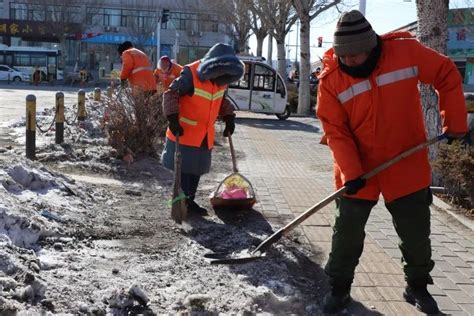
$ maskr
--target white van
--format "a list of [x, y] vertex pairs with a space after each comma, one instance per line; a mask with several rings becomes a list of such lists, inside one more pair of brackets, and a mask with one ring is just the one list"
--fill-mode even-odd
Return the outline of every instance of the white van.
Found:
[[227, 95], [237, 110], [248, 111], [269, 114], [275, 114], [280, 120], [284, 120], [289, 117], [291, 112], [287, 100], [287, 89], [284, 81], [274, 68], [261, 61], [256, 60], [253, 58], [238, 57], [245, 63], [245, 73], [242, 79], [230, 85], [227, 92]]

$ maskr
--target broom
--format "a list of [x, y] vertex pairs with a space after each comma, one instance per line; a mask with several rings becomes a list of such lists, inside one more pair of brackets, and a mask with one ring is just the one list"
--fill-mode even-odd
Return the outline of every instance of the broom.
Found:
[[181, 187], [181, 154], [179, 148], [179, 137], [177, 134], [176, 138], [175, 147], [174, 176], [173, 194], [171, 202], [171, 216], [174, 221], [179, 224], [186, 220], [187, 214], [187, 207], [185, 201], [186, 197]]

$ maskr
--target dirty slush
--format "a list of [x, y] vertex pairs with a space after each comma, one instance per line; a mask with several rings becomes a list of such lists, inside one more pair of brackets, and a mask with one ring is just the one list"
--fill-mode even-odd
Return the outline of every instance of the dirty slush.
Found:
[[[258, 244], [285, 223], [268, 222], [257, 210], [217, 214], [210, 209], [209, 195], [232, 167], [228, 145], [223, 138], [219, 137], [214, 151], [212, 172], [201, 179], [198, 202], [209, 210], [210, 216], [202, 217], [191, 216], [186, 224], [176, 225], [171, 218], [168, 202], [172, 194], [173, 174], [161, 166], [157, 157], [142, 158], [129, 165], [114, 157], [100, 126], [103, 106], [88, 96], [87, 104], [88, 118], [86, 122], [69, 126], [65, 129], [65, 142], [61, 145], [54, 144], [54, 132], [37, 135], [36, 161], [24, 159], [25, 120], [7, 123], [13, 145], [3, 149], [0, 158], [0, 296], [1, 315], [15, 315], [80, 313], [96, 315], [112, 314], [117, 315], [192, 312], [208, 314], [248, 313], [271, 314], [320, 314], [320, 308], [317, 304], [324, 282], [311, 259], [311, 253], [300, 244], [297, 232], [275, 244], [263, 259], [240, 265], [210, 265], [203, 255], [210, 252], [242, 251]], [[39, 124], [47, 125], [54, 118], [54, 109], [47, 109], [37, 117]], [[73, 109], [66, 115], [73, 116]]]

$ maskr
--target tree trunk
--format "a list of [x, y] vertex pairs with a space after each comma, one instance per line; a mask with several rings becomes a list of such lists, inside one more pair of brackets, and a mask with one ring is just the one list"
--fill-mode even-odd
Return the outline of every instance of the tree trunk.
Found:
[[262, 56], [263, 46], [263, 42], [265, 38], [265, 36], [261, 37], [257, 37], [257, 45], [256, 56], [262, 57], [260, 56]]
[[282, 39], [276, 39], [277, 45], [277, 52], [278, 68], [278, 72], [282, 77], [285, 81], [287, 77], [286, 70], [286, 57], [285, 46], [284, 37], [282, 41]]
[[267, 64], [271, 66], [272, 66], [272, 62], [273, 48], [273, 36], [270, 34], [268, 34], [267, 58]]
[[310, 48], [309, 41], [310, 19], [308, 15], [300, 17], [300, 44], [301, 42], [300, 51], [300, 67], [298, 100], [298, 104], [297, 113], [305, 115], [310, 113], [310, 81], [309, 83], [310, 76]]
[[[427, 46], [443, 54], [446, 54], [447, 48], [447, 18], [449, 7], [449, 0], [416, 0], [417, 7], [418, 29], [418, 37], [421, 42]], [[439, 101], [437, 95], [432, 86], [421, 83], [420, 87], [421, 97], [427, 132], [429, 139], [441, 133], [441, 122], [438, 103]], [[438, 146], [430, 146], [429, 153], [429, 157], [431, 161], [435, 159], [438, 151]], [[439, 185], [439, 176], [433, 172], [433, 183]]]

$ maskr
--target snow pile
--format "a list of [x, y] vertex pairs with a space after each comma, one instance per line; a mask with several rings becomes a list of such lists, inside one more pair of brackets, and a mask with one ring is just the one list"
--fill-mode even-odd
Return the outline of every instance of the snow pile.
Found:
[[7, 313], [13, 313], [22, 309], [20, 302], [30, 304], [39, 302], [44, 298], [47, 287], [43, 280], [38, 276], [39, 268], [38, 261], [33, 251], [18, 247], [12, 244], [8, 237], [4, 235], [0, 235], [0, 311]]

